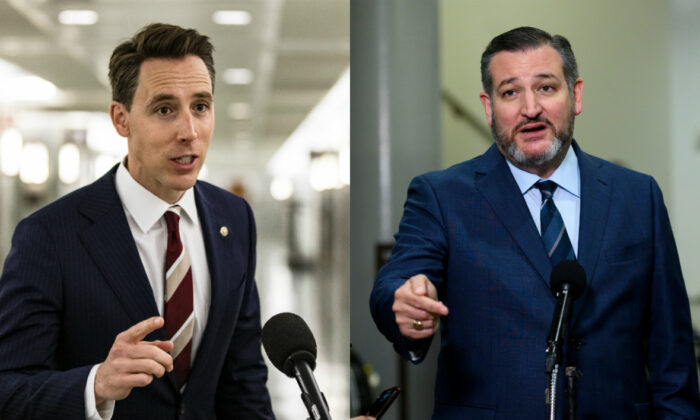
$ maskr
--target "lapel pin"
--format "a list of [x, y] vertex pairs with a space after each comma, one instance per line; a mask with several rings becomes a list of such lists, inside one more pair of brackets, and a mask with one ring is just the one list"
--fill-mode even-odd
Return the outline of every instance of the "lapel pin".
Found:
[[226, 226], [222, 226], [220, 229], [220, 232], [221, 236], [225, 237], [228, 236], [229, 232], [228, 228]]

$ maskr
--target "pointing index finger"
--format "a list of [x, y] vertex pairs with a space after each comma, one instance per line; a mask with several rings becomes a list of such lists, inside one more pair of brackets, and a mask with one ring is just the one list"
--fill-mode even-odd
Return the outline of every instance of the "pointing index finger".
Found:
[[413, 302], [415, 307], [439, 316], [444, 316], [448, 314], [448, 310], [444, 303], [426, 296], [416, 296]]
[[159, 316], [154, 316], [138, 323], [128, 329], [124, 333], [127, 340], [131, 342], [136, 343], [142, 340], [150, 333], [154, 331], [163, 326], [164, 322], [163, 318]]

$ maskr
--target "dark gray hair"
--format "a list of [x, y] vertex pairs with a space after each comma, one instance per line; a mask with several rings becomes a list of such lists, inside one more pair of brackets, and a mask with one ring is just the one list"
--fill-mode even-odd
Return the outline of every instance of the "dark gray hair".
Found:
[[481, 71], [482, 85], [484, 90], [488, 95], [492, 95], [493, 82], [490, 70], [490, 63], [494, 55], [502, 51], [524, 51], [537, 48], [544, 45], [550, 45], [558, 52], [562, 59], [564, 76], [570, 93], [573, 97], [573, 87], [574, 83], [578, 77], [578, 72], [576, 60], [569, 41], [564, 37], [560, 35], [551, 35], [547, 32], [537, 28], [531, 27], [520, 27], [506, 32], [493, 38], [484, 51], [481, 58]]

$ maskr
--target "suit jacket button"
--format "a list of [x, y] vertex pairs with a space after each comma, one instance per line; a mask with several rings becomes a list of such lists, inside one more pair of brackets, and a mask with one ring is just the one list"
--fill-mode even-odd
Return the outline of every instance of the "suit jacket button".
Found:
[[584, 341], [576, 340], [574, 344], [574, 349], [577, 351], [586, 343], [582, 342]]
[[180, 415], [184, 415], [186, 411], [186, 407], [184, 402], [182, 402], [179, 407], [179, 413]]

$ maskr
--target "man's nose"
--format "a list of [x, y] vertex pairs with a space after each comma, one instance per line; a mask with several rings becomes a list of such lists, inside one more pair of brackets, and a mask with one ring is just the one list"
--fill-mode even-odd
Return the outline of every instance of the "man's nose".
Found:
[[178, 139], [181, 141], [191, 141], [197, 138], [197, 131], [195, 118], [189, 110], [182, 112], [178, 121]]
[[533, 92], [527, 91], [522, 97], [521, 110], [521, 114], [529, 118], [535, 118], [542, 112], [542, 108], [536, 95]]

